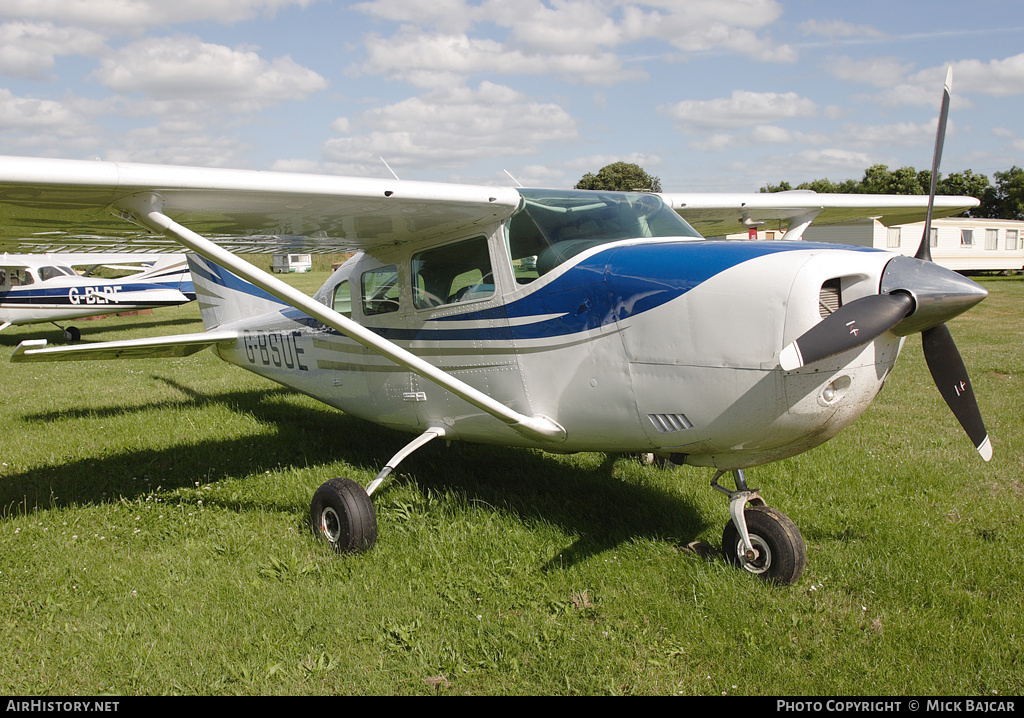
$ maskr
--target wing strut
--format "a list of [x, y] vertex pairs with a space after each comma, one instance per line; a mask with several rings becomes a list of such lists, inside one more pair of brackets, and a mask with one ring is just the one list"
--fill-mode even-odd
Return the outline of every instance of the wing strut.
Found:
[[527, 416], [512, 409], [350, 319], [318, 302], [275, 277], [259, 269], [209, 240], [179, 224], [163, 213], [163, 201], [158, 195], [146, 194], [126, 199], [117, 204], [123, 218], [136, 223], [155, 233], [166, 234], [203, 257], [223, 267], [346, 336], [445, 389], [528, 437], [551, 442], [561, 442], [567, 437], [564, 428], [548, 417], [541, 415]]

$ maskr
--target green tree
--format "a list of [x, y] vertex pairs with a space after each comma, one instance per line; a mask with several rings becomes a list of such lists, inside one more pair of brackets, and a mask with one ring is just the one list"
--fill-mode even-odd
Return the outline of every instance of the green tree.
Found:
[[[980, 200], [980, 206], [961, 215], [979, 218], [992, 218], [1024, 220], [1024, 169], [1014, 166], [1008, 171], [994, 173], [994, 186], [987, 176], [975, 173], [970, 169], [939, 178], [936, 188], [937, 194], [974, 197]], [[885, 165], [878, 164], [868, 168], [860, 181], [848, 180], [842, 183], [836, 183], [824, 178], [803, 183], [794, 188], [788, 181], [762, 187], [760, 192], [778, 192], [792, 189], [811, 190], [821, 193], [927, 194], [930, 190], [931, 174], [928, 170], [919, 172], [912, 167], [907, 167], [891, 170]]]
[[1009, 171], [994, 173], [995, 184], [981, 197], [982, 203], [979, 209], [979, 216], [991, 218], [1014, 219], [1019, 220], [1024, 219], [1024, 170], [1014, 165]]
[[[919, 173], [914, 167], [905, 167], [890, 171], [888, 166], [879, 164], [867, 169], [861, 182], [861, 192], [872, 194], [889, 194], [906, 195], [927, 194], [930, 189], [930, 172]], [[922, 189], [921, 173], [925, 176], [925, 184]]]
[[576, 185], [575, 189], [592, 190], [625, 191], [643, 191], [658, 192], [662, 191], [660, 179], [650, 175], [637, 164], [622, 162], [617, 162], [608, 165], [599, 170], [597, 174], [586, 173]]
[[[963, 172], [951, 174], [945, 177], [941, 177], [937, 183], [937, 194], [957, 196], [968, 196], [978, 198], [983, 203], [979, 208], [970, 210], [964, 213], [963, 216], [974, 217], [988, 217], [985, 211], [986, 198], [990, 197], [993, 191], [988, 176], [976, 174], [969, 169]], [[930, 183], [930, 171], [927, 175], [927, 179]]]

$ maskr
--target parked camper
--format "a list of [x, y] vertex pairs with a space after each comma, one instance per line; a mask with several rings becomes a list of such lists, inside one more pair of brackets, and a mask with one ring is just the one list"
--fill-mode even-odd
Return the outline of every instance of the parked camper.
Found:
[[311, 254], [277, 254], [273, 256], [273, 270], [275, 273], [310, 272], [312, 268]]

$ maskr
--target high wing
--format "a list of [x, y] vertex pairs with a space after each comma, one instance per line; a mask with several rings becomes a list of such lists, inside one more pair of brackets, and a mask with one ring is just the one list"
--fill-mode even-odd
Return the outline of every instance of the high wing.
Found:
[[510, 188], [221, 169], [126, 164], [109, 162], [0, 157], [0, 249], [25, 252], [118, 251], [181, 252], [181, 246], [170, 238], [128, 225], [122, 216], [137, 196], [158, 197], [164, 213], [234, 253], [304, 252], [309, 253], [343, 252], [435, 236], [505, 219], [520, 205], [520, 195]]
[[[9, 246], [54, 252], [56, 247], [93, 248], [125, 247], [139, 250], [180, 252], [182, 245], [385, 357], [444, 388], [522, 433], [555, 441], [565, 440], [564, 429], [547, 417], [521, 415], [490, 396], [237, 257], [234, 252], [305, 251], [323, 253], [361, 249], [435, 237], [501, 221], [511, 215], [523, 201], [515, 189], [246, 171], [0, 157], [0, 250]], [[50, 359], [87, 358], [55, 348]], [[24, 358], [45, 356], [38, 346], [21, 350]], [[194, 339], [202, 344], [224, 340], [203, 334]], [[118, 343], [103, 350], [116, 352], [125, 345]], [[134, 348], [149, 352], [149, 342]], [[128, 221], [144, 229], [134, 231]]]
[[[925, 220], [929, 197], [925, 195], [821, 194], [811, 191], [795, 190], [775, 193], [662, 193], [662, 198], [704, 236], [711, 237], [743, 232], [766, 223], [772, 228], [789, 229], [785, 239], [797, 239], [812, 221], [817, 225], [837, 224], [873, 218], [888, 226]], [[936, 196], [933, 217], [951, 216], [977, 206], [981, 203], [976, 198], [955, 196]]]
[[[108, 162], [0, 157], [0, 250], [42, 252], [76, 251], [81, 252], [117, 251], [180, 252], [180, 245], [171, 239], [125, 224], [125, 212], [135, 197], [158, 194], [163, 212], [234, 253], [306, 252], [311, 253], [343, 252], [440, 235], [507, 218], [519, 205], [522, 197], [512, 188], [237, 170], [144, 165]], [[705, 237], [741, 232], [766, 222], [776, 222], [789, 229], [788, 238], [797, 238], [812, 220], [821, 225], [875, 218], [888, 225], [923, 220], [927, 207], [927, 196], [819, 194], [806, 190], [775, 193], [661, 193], [663, 199]], [[980, 204], [973, 197], [939, 197], [935, 199], [935, 217], [953, 215]]]

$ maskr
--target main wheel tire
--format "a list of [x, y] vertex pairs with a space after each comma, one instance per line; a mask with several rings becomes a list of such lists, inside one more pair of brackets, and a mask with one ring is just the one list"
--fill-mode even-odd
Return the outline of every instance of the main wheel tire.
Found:
[[337, 553], [357, 553], [367, 551], [374, 546], [377, 536], [377, 522], [372, 501], [361, 485], [347, 478], [336, 478], [327, 481], [318, 488], [313, 497], [310, 510], [310, 521], [314, 535], [323, 540]]
[[766, 506], [753, 506], [744, 510], [749, 537], [757, 555], [751, 562], [740, 559], [743, 549], [740, 534], [731, 520], [727, 523], [723, 532], [722, 545], [727, 560], [767, 581], [785, 585], [796, 583], [806, 566], [806, 549], [804, 541], [796, 525], [786, 516], [777, 510]]

